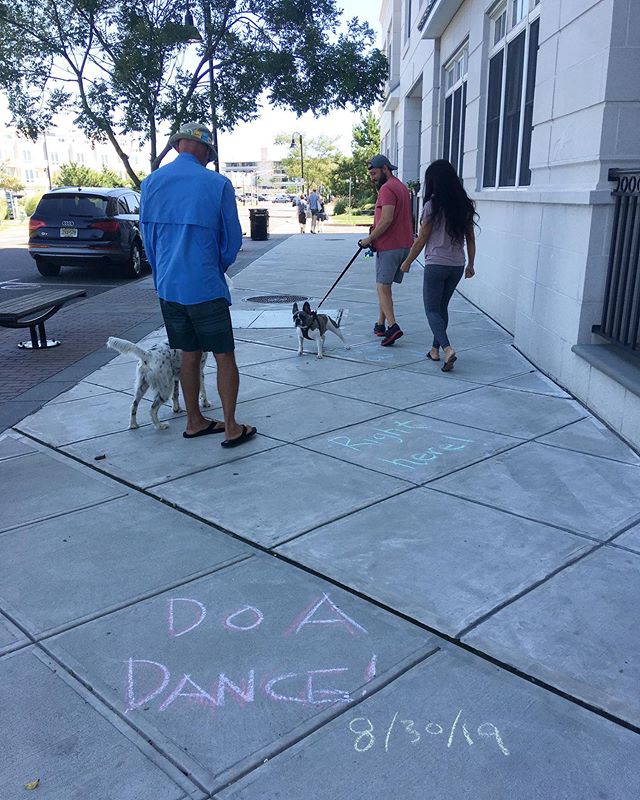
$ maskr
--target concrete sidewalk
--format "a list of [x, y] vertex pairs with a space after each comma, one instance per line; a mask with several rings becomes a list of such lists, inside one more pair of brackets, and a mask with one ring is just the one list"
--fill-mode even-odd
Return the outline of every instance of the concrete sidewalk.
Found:
[[[635, 799], [640, 793], [640, 641], [637, 606], [640, 565], [640, 457], [514, 350], [509, 335], [462, 298], [453, 298], [450, 333], [460, 359], [449, 375], [424, 358], [427, 338], [418, 265], [395, 291], [403, 338], [387, 349], [370, 332], [376, 317], [373, 262], [360, 258], [325, 305], [341, 315], [349, 350], [328, 333], [324, 360], [316, 360], [314, 346], [300, 359], [288, 309], [247, 298], [282, 293], [320, 299], [356, 248], [357, 235], [332, 233], [288, 238], [236, 275], [233, 306], [241, 379], [239, 420], [257, 425], [260, 435], [237, 449], [223, 450], [217, 437], [183, 440], [184, 419], [163, 409], [171, 428], [156, 432], [149, 424], [147, 399], [138, 411], [140, 430], [127, 430], [136, 363], [120, 355], [21, 423], [0, 441], [0, 472], [5, 497], [0, 540], [0, 798], [24, 798], [26, 784], [40, 780], [33, 796], [54, 800], [301, 799], [426, 797], [444, 800]], [[214, 369], [209, 365], [209, 395], [215, 397]]]

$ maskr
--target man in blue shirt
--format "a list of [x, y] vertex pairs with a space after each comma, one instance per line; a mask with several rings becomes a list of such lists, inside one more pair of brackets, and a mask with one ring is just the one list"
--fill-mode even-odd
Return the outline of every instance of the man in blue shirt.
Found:
[[[151, 174], [143, 181], [141, 189], [140, 226], [146, 253], [152, 268], [155, 288], [158, 294], [170, 346], [183, 351], [180, 379], [187, 412], [185, 439], [225, 432], [223, 447], [233, 447], [255, 436], [256, 427], [239, 424], [235, 418], [239, 376], [234, 354], [234, 341], [229, 308], [231, 298], [224, 274], [234, 261], [242, 243], [242, 232], [238, 218], [234, 191], [228, 179], [205, 167], [215, 154], [210, 131], [202, 125], [190, 123], [183, 126], [169, 141], [180, 154], [175, 160]], [[206, 419], [199, 408], [200, 362], [203, 352], [213, 352], [217, 366], [217, 386], [223, 408], [224, 422]]]

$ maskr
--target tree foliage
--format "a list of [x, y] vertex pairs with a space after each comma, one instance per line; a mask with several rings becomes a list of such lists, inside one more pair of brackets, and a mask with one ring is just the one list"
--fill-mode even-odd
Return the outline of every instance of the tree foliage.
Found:
[[[302, 151], [304, 166], [304, 188], [305, 192], [315, 188], [326, 194], [332, 189], [333, 177], [339, 161], [340, 155], [335, 138], [324, 135], [316, 137], [307, 137], [303, 132], [302, 137]], [[290, 148], [288, 155], [280, 162], [288, 177], [299, 181], [302, 177], [302, 172], [300, 136], [296, 134], [293, 138], [294, 147]], [[292, 140], [290, 135], [282, 133], [276, 137], [275, 144], [290, 144]]]
[[349, 194], [349, 179], [351, 179], [351, 190], [352, 206], [359, 207], [375, 202], [376, 192], [370, 180], [367, 167], [369, 160], [380, 151], [380, 126], [379, 121], [373, 113], [369, 112], [361, 118], [360, 122], [352, 128], [352, 156], [341, 158], [334, 175], [333, 186], [335, 194], [347, 198]]
[[[0, 0], [0, 87], [6, 93], [13, 120], [21, 132], [33, 139], [50, 124], [55, 113], [63, 108], [74, 110], [77, 123], [92, 140], [109, 140], [133, 182], [139, 182], [122, 144], [123, 136], [133, 134], [149, 146], [150, 164], [154, 169], [168, 150], [168, 136], [187, 120], [212, 121], [220, 130], [230, 130], [239, 122], [256, 118], [260, 99], [265, 96], [272, 105], [303, 112], [325, 113], [333, 108], [369, 108], [379, 97], [387, 69], [385, 56], [374, 46], [374, 34], [367, 24], [351, 19], [346, 32], [339, 31], [341, 13], [333, 0], [299, 3], [294, 0], [193, 0], [191, 7], [198, 30], [188, 30], [182, 22], [186, 5], [167, 0]], [[209, 80], [209, 63], [215, 77], [211, 88]], [[196, 34], [201, 37], [197, 43], [189, 44]]]
[[10, 174], [7, 162], [2, 162], [0, 165], [0, 189], [18, 192], [24, 188], [24, 185], [20, 179]]
[[108, 188], [126, 186], [130, 184], [120, 175], [113, 170], [105, 166], [99, 171], [81, 164], [70, 162], [61, 166], [59, 170], [53, 177], [53, 183], [57, 186], [77, 186], [104, 187]]

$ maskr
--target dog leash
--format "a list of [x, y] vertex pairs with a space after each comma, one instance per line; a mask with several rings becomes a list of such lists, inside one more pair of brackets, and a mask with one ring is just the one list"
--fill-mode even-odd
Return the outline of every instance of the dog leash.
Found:
[[360, 253], [363, 249], [360, 245], [357, 251], [343, 270], [329, 290], [325, 295], [318, 305], [314, 313], [317, 314], [317, 312], [327, 298], [354, 262]]

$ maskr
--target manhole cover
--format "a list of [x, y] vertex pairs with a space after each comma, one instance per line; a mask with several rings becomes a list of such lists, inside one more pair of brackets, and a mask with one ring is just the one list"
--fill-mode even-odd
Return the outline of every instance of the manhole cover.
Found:
[[266, 295], [264, 296], [256, 296], [245, 298], [245, 302], [252, 302], [270, 304], [283, 304], [308, 300], [307, 296], [293, 295]]

